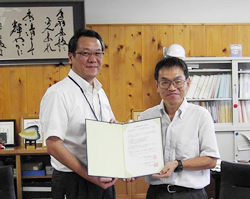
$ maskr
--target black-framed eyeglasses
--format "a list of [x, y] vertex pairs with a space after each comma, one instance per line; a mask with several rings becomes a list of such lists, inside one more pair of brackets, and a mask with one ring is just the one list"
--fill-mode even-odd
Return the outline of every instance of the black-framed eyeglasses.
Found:
[[159, 87], [163, 89], [168, 89], [172, 83], [174, 87], [177, 88], [181, 88], [183, 87], [185, 82], [186, 82], [186, 80], [182, 80], [179, 79], [171, 81], [165, 80], [158, 81], [158, 83]]
[[96, 57], [101, 58], [104, 54], [104, 52], [103, 51], [93, 52], [81, 51], [83, 52], [75, 52], [75, 54], [78, 54], [84, 57], [89, 57], [93, 55]]

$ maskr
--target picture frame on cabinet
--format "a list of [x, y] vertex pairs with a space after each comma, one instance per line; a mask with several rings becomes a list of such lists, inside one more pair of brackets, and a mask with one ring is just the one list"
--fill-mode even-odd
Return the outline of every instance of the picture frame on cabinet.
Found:
[[[21, 123], [20, 121], [21, 127], [21, 131], [22, 131], [27, 128], [31, 126], [36, 125], [38, 126], [38, 133], [40, 134], [40, 138], [36, 141], [37, 146], [41, 147], [42, 145], [43, 147], [43, 134], [41, 132], [41, 125], [40, 121], [39, 116], [22, 116], [21, 119]], [[25, 145], [25, 141], [22, 137], [22, 142], [21, 142], [22, 144], [20, 145], [24, 146]]]
[[3, 145], [7, 147], [10, 146], [15, 146], [16, 144], [16, 120], [10, 119], [6, 120], [0, 120], [0, 142], [4, 144]]
[[32, 0], [0, 0], [0, 11], [1, 15], [0, 22], [0, 65], [23, 65], [46, 64], [54, 64], [59, 66], [62, 65], [69, 64], [68, 57], [68, 43], [75, 31], [81, 27], [85, 27], [85, 13], [84, 0], [75, 0], [71, 1], [65, 0], [49, 0], [40, 1]]

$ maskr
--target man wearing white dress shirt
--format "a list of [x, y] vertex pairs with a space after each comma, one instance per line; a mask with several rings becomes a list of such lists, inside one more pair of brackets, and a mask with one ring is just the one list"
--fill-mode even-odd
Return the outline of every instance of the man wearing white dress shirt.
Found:
[[165, 166], [160, 173], [151, 175], [146, 177], [146, 181], [150, 184], [147, 194], [147, 199], [207, 199], [208, 197], [204, 189], [210, 182], [210, 169], [216, 166], [216, 160], [220, 157], [215, 135], [214, 124], [210, 114], [206, 109], [196, 105], [188, 103], [185, 96], [190, 84], [187, 65], [183, 60], [175, 57], [167, 57], [159, 61], [156, 66], [154, 75], [157, 91], [160, 95], [162, 99], [160, 104], [145, 111], [140, 115], [140, 120], [158, 117], [161, 117], [163, 145], [163, 150]]
[[109, 122], [114, 122], [115, 118], [108, 99], [104, 91], [100, 82], [95, 78], [101, 68], [105, 47], [101, 36], [95, 31], [83, 29], [79, 29], [70, 40], [68, 46], [69, 48], [68, 53], [69, 61], [71, 65], [71, 69], [66, 77], [61, 81], [55, 84], [48, 89], [43, 97], [40, 107], [40, 118], [42, 129], [46, 143], [48, 152], [51, 157], [51, 163], [54, 169], [52, 180], [52, 195], [53, 199], [115, 199], [115, 190], [113, 186], [117, 179], [94, 177], [88, 176], [87, 167], [88, 167], [86, 145], [86, 130], [85, 119], [90, 119]]

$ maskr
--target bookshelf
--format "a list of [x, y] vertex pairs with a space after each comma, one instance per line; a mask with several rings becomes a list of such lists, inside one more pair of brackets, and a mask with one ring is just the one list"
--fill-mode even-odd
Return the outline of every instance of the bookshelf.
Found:
[[238, 117], [239, 123], [250, 123], [250, 81], [250, 64], [243, 62], [239, 62], [238, 65], [238, 71], [237, 69], [238, 76], [238, 80], [239, 84], [238, 89], [238, 99], [239, 115], [239, 119]]
[[[221, 155], [223, 160], [231, 160], [245, 159], [250, 160], [250, 80], [250, 57], [191, 57], [184, 59], [188, 66], [189, 70], [189, 75], [191, 79], [190, 87], [186, 95], [187, 100], [191, 103], [197, 104], [206, 108], [210, 112], [215, 124], [216, 135]], [[245, 139], [246, 148], [239, 152], [239, 144], [237, 135], [242, 135]]]
[[3, 150], [0, 150], [0, 154], [1, 158], [12, 158], [14, 163], [13, 167], [15, 172], [14, 171], [15, 176], [16, 196], [17, 199], [22, 199], [27, 198], [24, 194], [23, 189], [23, 185], [27, 182], [32, 180], [39, 181], [45, 181], [50, 182], [51, 180], [51, 176], [47, 175], [43, 176], [23, 176], [22, 173], [22, 165], [25, 160], [27, 157], [31, 157], [37, 159], [39, 159], [39, 161], [43, 161], [44, 163], [49, 164], [50, 159], [46, 148], [42, 148], [42, 147], [34, 149], [26, 149], [20, 146], [16, 147], [7, 147]]

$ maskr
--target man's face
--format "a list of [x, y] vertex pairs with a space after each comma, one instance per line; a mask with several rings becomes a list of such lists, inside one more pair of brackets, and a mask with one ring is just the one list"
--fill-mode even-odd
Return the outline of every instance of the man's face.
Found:
[[[160, 95], [164, 102], [167, 107], [174, 107], [178, 108], [181, 104], [189, 87], [190, 81], [189, 77], [186, 81], [185, 76], [183, 70], [179, 67], [175, 66], [170, 68], [162, 67], [159, 71], [158, 83], [157, 81], [156, 83], [157, 91]], [[159, 82], [165, 83], [166, 82], [172, 82], [169, 86], [168, 88], [162, 88]], [[174, 86], [172, 81], [178, 82], [176, 83], [182, 87], [180, 88], [175, 88], [180, 86]]]
[[92, 83], [92, 80], [95, 78], [102, 66], [103, 55], [100, 41], [98, 39], [91, 37], [79, 37], [77, 48], [74, 54], [70, 53], [68, 54], [70, 63], [72, 64], [72, 70], [75, 72], [84, 79], [90, 83]]

